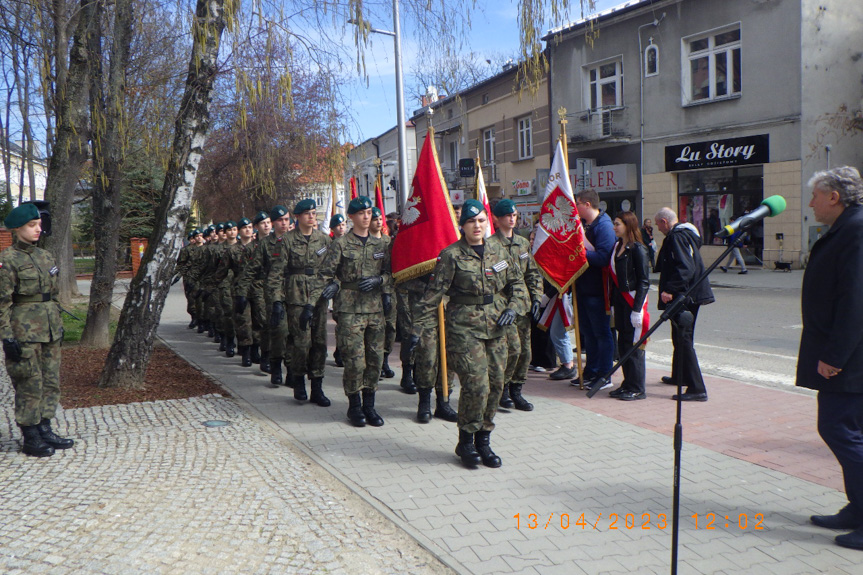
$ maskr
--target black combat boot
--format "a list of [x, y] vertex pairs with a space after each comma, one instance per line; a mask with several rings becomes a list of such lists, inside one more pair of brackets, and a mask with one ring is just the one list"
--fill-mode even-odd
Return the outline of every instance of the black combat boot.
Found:
[[266, 373], [270, 373], [271, 369], [271, 365], [269, 360], [268, 353], [262, 353], [261, 356], [259, 368], [262, 372]]
[[236, 350], [235, 344], [235, 340], [234, 336], [226, 336], [222, 339], [226, 340], [225, 345], [225, 353], [226, 357], [230, 358], [235, 356]]
[[56, 449], [67, 449], [73, 447], [74, 443], [74, 440], [58, 436], [52, 431], [50, 420], [43, 418], [37, 427], [40, 434], [45, 443]]
[[474, 434], [463, 430], [459, 430], [459, 441], [454, 452], [461, 458], [462, 463], [469, 468], [476, 468], [482, 461], [480, 454], [478, 453], [474, 444]]
[[362, 401], [363, 405], [362, 409], [368, 424], [377, 427], [384, 426], [384, 419], [375, 411], [375, 391], [368, 389], [362, 389]]
[[207, 324], [208, 322], [202, 320], [198, 322], [197, 331], [198, 334], [204, 333], [207, 329]]
[[285, 366], [285, 374], [284, 383], [285, 387], [292, 388], [294, 387], [294, 376], [290, 366], [286, 361]]
[[322, 388], [323, 378], [321, 377], [311, 379], [311, 386], [310, 401], [322, 407], [329, 407], [332, 403], [325, 395]]
[[335, 365], [338, 367], [344, 367], [344, 363], [343, 363], [340, 351], [338, 348], [335, 348], [333, 356]]
[[413, 365], [405, 364], [403, 367], [403, 372], [400, 384], [401, 389], [404, 393], [411, 394], [416, 394], [417, 390], [413, 376]]
[[225, 352], [227, 348], [227, 337], [221, 332], [217, 331], [214, 339], [214, 343], [219, 343], [218, 352]]
[[[509, 394], [511, 399], [514, 404], [516, 409], [524, 411], [532, 411], [535, 407], [522, 396], [521, 392], [523, 384], [511, 383], [509, 387]], [[501, 401], [502, 406], [503, 401]]]
[[502, 463], [501, 458], [494, 453], [490, 447], [490, 431], [479, 430], [475, 435], [475, 447], [481, 458], [483, 464], [488, 467], [495, 468], [501, 467]]
[[450, 405], [449, 401], [444, 399], [443, 394], [436, 393], [436, 408], [434, 413], [434, 417], [442, 419], [449, 422], [457, 422], [458, 418], [458, 414]]
[[499, 406], [506, 409], [511, 409], [516, 406], [510, 396], [510, 384], [504, 384], [503, 391], [499, 402]]
[[238, 347], [241, 357], [241, 367], [249, 367], [252, 365], [251, 352], [251, 346], [246, 346], [240, 345]]
[[188, 326], [188, 329], [194, 329], [198, 324], [197, 320], [194, 315], [191, 315], [191, 320]]
[[431, 395], [432, 389], [428, 388], [428, 389], [418, 389], [419, 397], [417, 415], [417, 421], [420, 423], [426, 423], [430, 422], [432, 416], [431, 409]]
[[215, 327], [212, 322], [211, 320], [207, 325], [207, 337], [214, 339], [216, 335]]
[[274, 358], [270, 365], [271, 386], [277, 387], [283, 384], [282, 365], [281, 358]]
[[366, 418], [364, 414], [360, 393], [359, 392], [349, 396], [349, 408], [347, 412], [347, 416], [351, 424], [356, 427], [364, 427], [366, 424]]
[[36, 457], [46, 457], [55, 454], [55, 449], [44, 440], [41, 435], [38, 426], [33, 426], [20, 426], [23, 438], [22, 452], [28, 455]]
[[294, 399], [298, 401], [304, 401], [308, 400], [305, 384], [305, 375], [300, 375], [292, 377], [293, 381]]
[[395, 373], [388, 364], [388, 359], [389, 355], [387, 352], [384, 356], [380, 377], [383, 378], [391, 378], [395, 377]]
[[259, 364], [261, 360], [261, 357], [259, 344], [254, 344], [250, 346], [250, 354], [251, 362], [255, 364]]

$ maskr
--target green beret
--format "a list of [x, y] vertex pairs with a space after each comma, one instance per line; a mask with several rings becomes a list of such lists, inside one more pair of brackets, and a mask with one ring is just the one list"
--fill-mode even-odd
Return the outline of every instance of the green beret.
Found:
[[217, 232], [224, 231], [224, 226], [226, 225], [222, 222], [218, 222], [215, 226], [215, 231]]
[[187, 235], [187, 239], [190, 240], [196, 235], [199, 233], [198, 230], [191, 230]]
[[380, 209], [376, 206], [372, 208], [372, 218], [375, 218], [382, 217], [382, 213]]
[[332, 228], [336, 227], [342, 223], [345, 222], [345, 217], [341, 214], [336, 214], [331, 217], [329, 224], [329, 227]]
[[253, 220], [253, 224], [256, 225], [260, 223], [264, 220], [270, 218], [270, 215], [265, 211], [260, 211], [254, 216]]
[[482, 203], [474, 199], [470, 199], [465, 201], [462, 207], [462, 212], [459, 221], [459, 225], [462, 226], [470, 219], [476, 217], [485, 211]]
[[288, 214], [288, 209], [281, 205], [276, 205], [271, 209], [269, 217], [273, 220], [279, 219]]
[[33, 203], [23, 203], [12, 210], [7, 216], [4, 221], [4, 224], [7, 229], [12, 229], [19, 228], [31, 221], [41, 218], [38, 208]]
[[493, 214], [498, 217], [502, 217], [517, 212], [516, 206], [512, 200], [508, 199], [502, 199], [497, 202], [493, 210]]
[[231, 228], [235, 228], [237, 227], [237, 223], [233, 221], [226, 221], [224, 225], [224, 229], [227, 230]]
[[252, 221], [245, 217], [242, 218], [241, 217], [237, 223], [237, 227], [239, 228], [244, 227], [250, 225], [252, 225]]
[[314, 199], [305, 199], [298, 202], [295, 206], [293, 212], [294, 215], [298, 215], [317, 208], [316, 204]]
[[372, 208], [373, 206], [372, 201], [366, 196], [359, 196], [353, 199], [349, 204], [347, 211], [348, 215], [351, 215], [363, 210]]

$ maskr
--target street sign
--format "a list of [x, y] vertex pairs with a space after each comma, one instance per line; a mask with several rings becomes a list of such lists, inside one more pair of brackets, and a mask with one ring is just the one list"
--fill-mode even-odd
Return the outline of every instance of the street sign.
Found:
[[470, 178], [475, 177], [475, 160], [472, 158], [464, 158], [459, 160], [459, 173], [460, 177], [465, 178]]

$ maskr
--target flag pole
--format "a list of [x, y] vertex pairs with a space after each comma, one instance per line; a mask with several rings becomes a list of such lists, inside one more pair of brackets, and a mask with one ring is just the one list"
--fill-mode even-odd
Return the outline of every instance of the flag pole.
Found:
[[438, 306], [438, 316], [440, 335], [439, 339], [440, 355], [440, 363], [439, 367], [442, 380], [443, 401], [449, 401], [448, 373], [446, 347], [444, 308], [443, 301], [441, 301]]
[[[583, 371], [578, 310], [575, 286], [574, 283], [571, 289], [572, 293], [574, 329], [576, 346], [576, 352], [577, 372], [579, 383], [579, 389], [584, 390]], [[562, 146], [564, 161], [567, 171], [566, 177], [569, 178], [568, 146], [566, 134], [566, 109], [561, 106], [558, 110], [560, 129], [560, 134], [559, 138]]]

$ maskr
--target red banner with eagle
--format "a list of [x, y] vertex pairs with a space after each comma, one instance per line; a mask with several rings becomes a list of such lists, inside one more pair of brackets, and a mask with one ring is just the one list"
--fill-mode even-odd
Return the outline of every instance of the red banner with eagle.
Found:
[[584, 243], [584, 231], [576, 209], [574, 196], [568, 175], [568, 169], [565, 163], [562, 145], [558, 140], [551, 168], [545, 194], [541, 207], [537, 231], [533, 248], [533, 256], [544, 276], [561, 293], [565, 292], [588, 267]]

